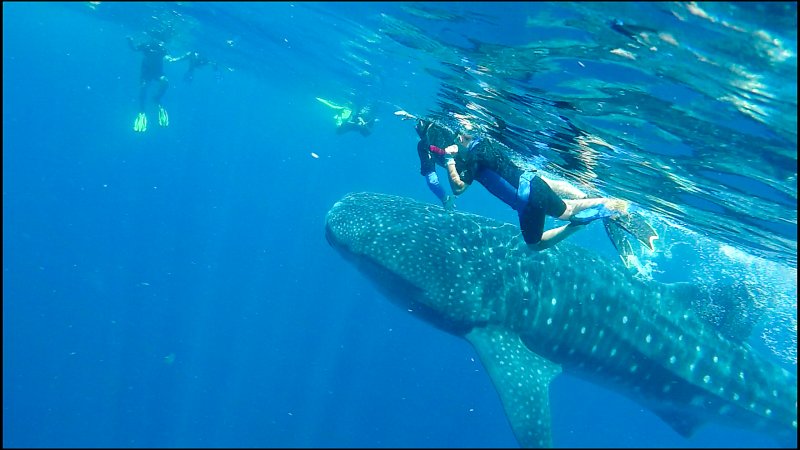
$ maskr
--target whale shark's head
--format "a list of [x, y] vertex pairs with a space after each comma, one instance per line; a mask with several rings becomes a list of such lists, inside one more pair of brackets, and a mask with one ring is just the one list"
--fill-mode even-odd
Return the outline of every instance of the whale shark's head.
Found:
[[[486, 307], [485, 292], [503, 288], [494, 284], [501, 283], [500, 269], [506, 264], [505, 247], [510, 241], [516, 245], [520, 242], [518, 229], [512, 225], [503, 224], [470, 214], [447, 212], [441, 207], [404, 198], [372, 193], [348, 194], [330, 209], [326, 218], [326, 238], [331, 245], [373, 281], [392, 300], [437, 326], [458, 334], [475, 322], [483, 320]], [[493, 228], [491, 233], [484, 233], [489, 228]]]

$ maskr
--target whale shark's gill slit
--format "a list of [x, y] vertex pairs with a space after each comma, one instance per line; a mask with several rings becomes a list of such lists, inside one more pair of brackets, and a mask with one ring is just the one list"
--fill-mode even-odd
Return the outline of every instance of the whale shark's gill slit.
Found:
[[425, 304], [422, 298], [425, 294], [424, 290], [388, 269], [377, 263], [371, 258], [362, 258], [357, 263], [358, 268], [370, 279], [379, 292], [396, 305], [423, 320], [446, 332], [461, 336], [471, 329], [471, 326], [445, 319], [441, 315]]

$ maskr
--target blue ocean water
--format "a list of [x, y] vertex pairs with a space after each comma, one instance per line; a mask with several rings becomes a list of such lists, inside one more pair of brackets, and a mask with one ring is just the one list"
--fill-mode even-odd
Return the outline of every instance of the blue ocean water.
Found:
[[[521, 154], [583, 187], [630, 199], [660, 219], [664, 250], [653, 257], [659, 281], [713, 278], [721, 274], [747, 277], [769, 321], [753, 333], [752, 344], [796, 374], [796, 105], [796, 3], [776, 3], [748, 10], [726, 4], [665, 6], [624, 4], [358, 3], [10, 3], [3, 3], [3, 446], [7, 447], [513, 447], [517, 445], [490, 380], [467, 341], [446, 334], [396, 308], [330, 248], [324, 237], [324, 216], [333, 203], [350, 191], [376, 191], [435, 202], [419, 173], [413, 128], [393, 115], [398, 108], [419, 114], [468, 109], [484, 120], [489, 112], [505, 119], [523, 147], [540, 149], [539, 154]], [[564, 374], [551, 387], [554, 445], [564, 447], [776, 447], [769, 435], [709, 423], [686, 440], [647, 409], [618, 394]], [[184, 81], [185, 61], [165, 65], [171, 83], [163, 101], [170, 115], [169, 127], [159, 127], [152, 108], [147, 132], [134, 133], [141, 55], [130, 50], [125, 40], [158, 27], [168, 30], [170, 52], [200, 51], [219, 65], [197, 69], [191, 82]], [[330, 109], [315, 99], [374, 104], [378, 120], [371, 135], [337, 134]], [[458, 208], [516, 224], [514, 212], [479, 188], [458, 201]], [[596, 138], [583, 146], [591, 165], [562, 145], [560, 114]], [[598, 227], [569, 239], [614, 258], [614, 251]], [[530, 130], [551, 130], [533, 138]]]

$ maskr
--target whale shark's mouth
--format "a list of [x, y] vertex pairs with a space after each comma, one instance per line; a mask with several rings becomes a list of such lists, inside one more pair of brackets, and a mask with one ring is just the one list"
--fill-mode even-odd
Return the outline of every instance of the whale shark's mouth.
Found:
[[344, 207], [342, 201], [337, 201], [331, 208], [326, 215], [325, 226], [325, 236], [328, 243], [334, 248], [340, 251], [344, 251], [349, 240], [343, 237], [342, 230], [347, 221], [345, 214], [341, 211]]
[[338, 249], [341, 245], [335, 233], [331, 228], [329, 223], [326, 223], [325, 232], [325, 236], [326, 240], [331, 247]]

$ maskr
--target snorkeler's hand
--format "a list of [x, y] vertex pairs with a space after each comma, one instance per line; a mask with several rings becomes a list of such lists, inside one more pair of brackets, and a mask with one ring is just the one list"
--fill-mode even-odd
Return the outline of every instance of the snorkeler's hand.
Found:
[[403, 110], [399, 110], [399, 111], [394, 112], [394, 115], [398, 116], [403, 120], [414, 120], [418, 119], [414, 116]]
[[457, 153], [458, 153], [458, 145], [457, 147], [456, 143], [445, 148], [444, 151], [447, 155], [453, 155]]
[[455, 196], [453, 195], [447, 195], [444, 200], [443, 202], [443, 206], [446, 211], [453, 211], [455, 208], [454, 200], [455, 202]]

